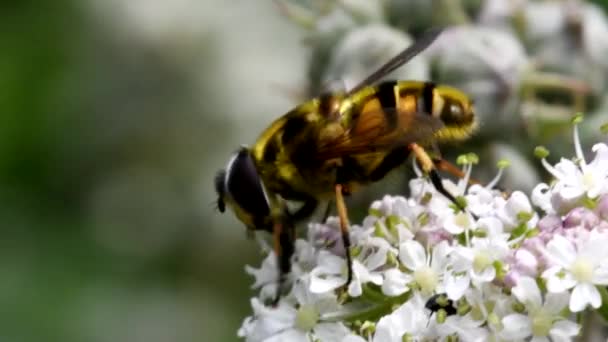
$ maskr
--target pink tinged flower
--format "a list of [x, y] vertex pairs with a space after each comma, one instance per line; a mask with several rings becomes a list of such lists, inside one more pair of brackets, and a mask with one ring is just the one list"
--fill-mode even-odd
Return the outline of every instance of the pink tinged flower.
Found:
[[547, 245], [545, 254], [550, 267], [542, 273], [542, 277], [546, 279], [548, 292], [556, 293], [572, 289], [569, 306], [571, 312], [580, 312], [589, 305], [595, 308], [601, 307], [601, 297], [595, 285], [608, 285], [608, 247], [608, 234], [598, 232], [594, 229], [587, 238], [575, 241], [571, 241], [560, 235], [555, 235]]
[[600, 199], [597, 205], [596, 210], [600, 218], [605, 221], [608, 221], [608, 195], [603, 195]]
[[566, 216], [563, 222], [564, 228], [581, 227], [587, 229], [591, 229], [597, 226], [600, 220], [598, 216], [592, 211], [586, 208], [582, 207], [578, 207], [571, 210]]
[[525, 274], [534, 277], [537, 273], [538, 261], [534, 255], [528, 251], [524, 249], [520, 249], [515, 253], [516, 263], [516, 267], [521, 270]]
[[453, 241], [454, 237], [453, 235], [443, 229], [439, 228], [434, 228], [432, 229], [427, 229], [418, 233], [416, 236], [416, 239], [425, 245], [432, 248], [437, 245], [445, 241], [449, 243]]
[[524, 305], [526, 314], [515, 313], [505, 316], [502, 321], [504, 328], [501, 333], [502, 337], [508, 340], [520, 340], [532, 337], [532, 341], [568, 341], [579, 333], [580, 327], [575, 323], [562, 318], [561, 313], [568, 303], [568, 293], [564, 292], [547, 294], [544, 301], [535, 280], [529, 277], [522, 277], [517, 284], [512, 290], [513, 295]]
[[520, 276], [525, 276], [536, 277], [538, 270], [539, 263], [535, 255], [529, 251], [525, 249], [518, 249], [514, 255], [513, 261], [510, 272], [516, 272]]
[[314, 246], [323, 246], [325, 250], [327, 250], [338, 256], [345, 256], [345, 252], [343, 244], [339, 223], [339, 219], [336, 217], [329, 217], [325, 223], [311, 223], [309, 229], [309, 239]]
[[562, 225], [562, 221], [560, 216], [553, 214], [548, 214], [540, 219], [537, 225], [540, 231], [545, 232], [552, 232], [558, 229], [563, 227]]

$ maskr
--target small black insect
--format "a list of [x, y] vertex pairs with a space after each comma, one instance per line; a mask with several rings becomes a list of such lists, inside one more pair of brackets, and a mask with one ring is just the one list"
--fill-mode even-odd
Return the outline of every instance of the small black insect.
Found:
[[438, 294], [434, 295], [426, 302], [425, 307], [434, 313], [438, 312], [440, 310], [444, 310], [447, 316], [453, 315], [457, 313], [457, 309], [454, 305], [453, 301], [446, 296], [448, 295], [441, 293], [443, 294]]

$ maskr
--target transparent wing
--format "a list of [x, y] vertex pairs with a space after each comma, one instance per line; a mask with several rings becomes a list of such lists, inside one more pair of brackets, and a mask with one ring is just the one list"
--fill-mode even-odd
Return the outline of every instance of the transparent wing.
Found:
[[386, 75], [403, 65], [424, 50], [433, 43], [443, 30], [443, 28], [434, 28], [427, 31], [411, 45], [398, 54], [362, 81], [357, 84], [356, 86], [349, 90], [348, 95], [352, 94], [367, 86], [376, 82]]
[[[351, 155], [366, 154], [386, 151], [398, 146], [406, 146], [411, 143], [419, 143], [424, 144], [432, 141], [433, 135], [444, 125], [440, 120], [425, 113], [398, 113], [396, 109], [384, 109], [382, 110], [365, 112], [349, 127], [338, 134], [325, 136], [321, 134], [319, 140], [316, 156], [321, 160], [327, 160]], [[398, 121], [397, 124], [391, 123], [386, 119], [391, 115], [396, 115]]]

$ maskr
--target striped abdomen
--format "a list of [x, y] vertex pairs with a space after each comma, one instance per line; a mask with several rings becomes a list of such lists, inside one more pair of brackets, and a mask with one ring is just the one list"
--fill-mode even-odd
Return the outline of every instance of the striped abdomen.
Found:
[[358, 117], [367, 113], [384, 112], [384, 119], [388, 128], [408, 127], [410, 120], [414, 120], [414, 113], [429, 115], [439, 120], [444, 126], [434, 134], [434, 138], [440, 142], [464, 140], [472, 134], [477, 125], [471, 100], [462, 92], [449, 86], [437, 85], [431, 82], [413, 81], [387, 81], [378, 85], [365, 88], [353, 95], [350, 100], [352, 108], [350, 120], [356, 121]]

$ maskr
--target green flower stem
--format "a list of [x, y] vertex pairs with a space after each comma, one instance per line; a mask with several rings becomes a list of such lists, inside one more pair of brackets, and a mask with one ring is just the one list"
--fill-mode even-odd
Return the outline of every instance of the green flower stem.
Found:
[[404, 304], [411, 296], [411, 292], [406, 292], [405, 294], [394, 297], [387, 297], [383, 295], [382, 301], [365, 304], [357, 304], [353, 303], [344, 305], [344, 310], [341, 311], [323, 315], [321, 319], [323, 321], [337, 321], [353, 323], [357, 321], [377, 321], [382, 317], [391, 313], [395, 307]]

